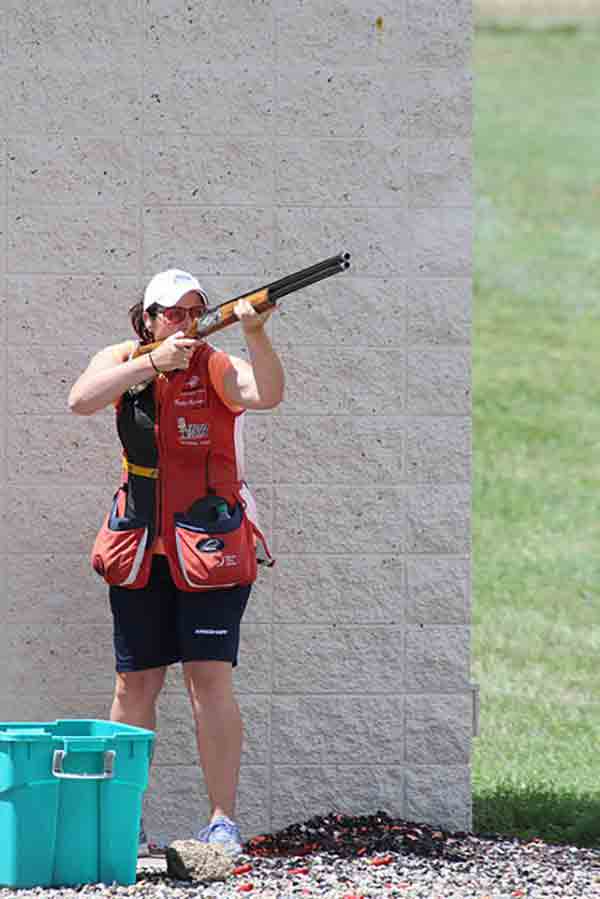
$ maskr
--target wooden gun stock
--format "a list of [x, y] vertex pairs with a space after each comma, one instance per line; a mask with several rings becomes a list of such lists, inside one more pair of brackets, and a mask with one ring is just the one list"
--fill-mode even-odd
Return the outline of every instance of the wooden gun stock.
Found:
[[[325, 278], [346, 270], [350, 267], [350, 253], [343, 252], [262, 287], [255, 291], [240, 295], [208, 310], [199, 319], [195, 320], [185, 333], [186, 337], [203, 338], [233, 324], [238, 320], [233, 310], [236, 303], [241, 299], [248, 300], [258, 314], [277, 304], [278, 300], [289, 293], [299, 290]], [[139, 346], [134, 353], [134, 357], [148, 353], [157, 348], [162, 340]]]

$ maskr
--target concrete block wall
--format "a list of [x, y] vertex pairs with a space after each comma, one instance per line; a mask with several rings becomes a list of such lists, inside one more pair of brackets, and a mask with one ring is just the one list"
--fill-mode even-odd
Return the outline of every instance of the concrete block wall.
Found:
[[[235, 680], [246, 731], [237, 811], [246, 837], [334, 808], [352, 813], [386, 809], [392, 814], [454, 828], [469, 828], [473, 707], [469, 668], [470, 608], [470, 479], [471, 29], [469, 0], [384, 0], [372, 9], [357, 0], [136, 0], [51, 3], [6, 1], [0, 12], [3, 89], [0, 93], [1, 368], [2, 611], [0, 713], [1, 720], [42, 720], [57, 717], [108, 717], [113, 681], [111, 621], [104, 587], [88, 566], [89, 549], [118, 479], [119, 457], [110, 410], [85, 420], [68, 414], [67, 390], [95, 350], [129, 336], [127, 311], [154, 272], [176, 264], [197, 274], [215, 302], [251, 289], [346, 248], [352, 253], [352, 271], [288, 297], [268, 325], [287, 372], [287, 396], [277, 411], [247, 415], [249, 479], [278, 558], [276, 568], [260, 577], [246, 613]], [[159, 840], [192, 834], [208, 809], [181, 675], [173, 668], [160, 703], [159, 734], [146, 812], [149, 831]], [[214, 341], [230, 352], [246, 354], [235, 327]]]

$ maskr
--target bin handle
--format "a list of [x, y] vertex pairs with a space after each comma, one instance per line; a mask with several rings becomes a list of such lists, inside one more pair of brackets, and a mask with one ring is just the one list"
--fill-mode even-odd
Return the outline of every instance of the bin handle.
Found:
[[64, 758], [68, 753], [63, 750], [55, 750], [53, 754], [52, 773], [55, 777], [65, 779], [100, 780], [111, 779], [114, 775], [113, 769], [116, 752], [113, 750], [108, 750], [104, 752], [104, 770], [102, 774], [70, 773], [65, 773], [63, 769], [63, 762]]

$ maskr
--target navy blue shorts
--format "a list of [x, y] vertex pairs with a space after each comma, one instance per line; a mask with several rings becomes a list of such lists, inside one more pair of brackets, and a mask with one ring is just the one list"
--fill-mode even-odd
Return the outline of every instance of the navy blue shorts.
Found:
[[153, 560], [150, 579], [146, 587], [139, 589], [109, 587], [109, 594], [114, 623], [114, 642], [117, 672], [137, 671], [168, 665], [178, 662], [214, 660], [229, 661], [236, 667], [241, 622], [251, 590], [250, 585], [200, 593], [181, 591], [173, 584], [166, 557], [157, 554]]

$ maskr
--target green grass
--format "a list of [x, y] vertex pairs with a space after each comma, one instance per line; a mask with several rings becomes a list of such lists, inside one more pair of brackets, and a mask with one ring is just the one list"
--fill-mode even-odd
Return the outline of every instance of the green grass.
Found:
[[600, 92], [600, 30], [477, 30], [473, 58], [475, 74], [475, 180], [476, 212], [473, 375], [474, 381], [474, 583], [473, 678], [481, 684], [481, 727], [473, 758], [474, 830], [600, 846], [600, 374]]

